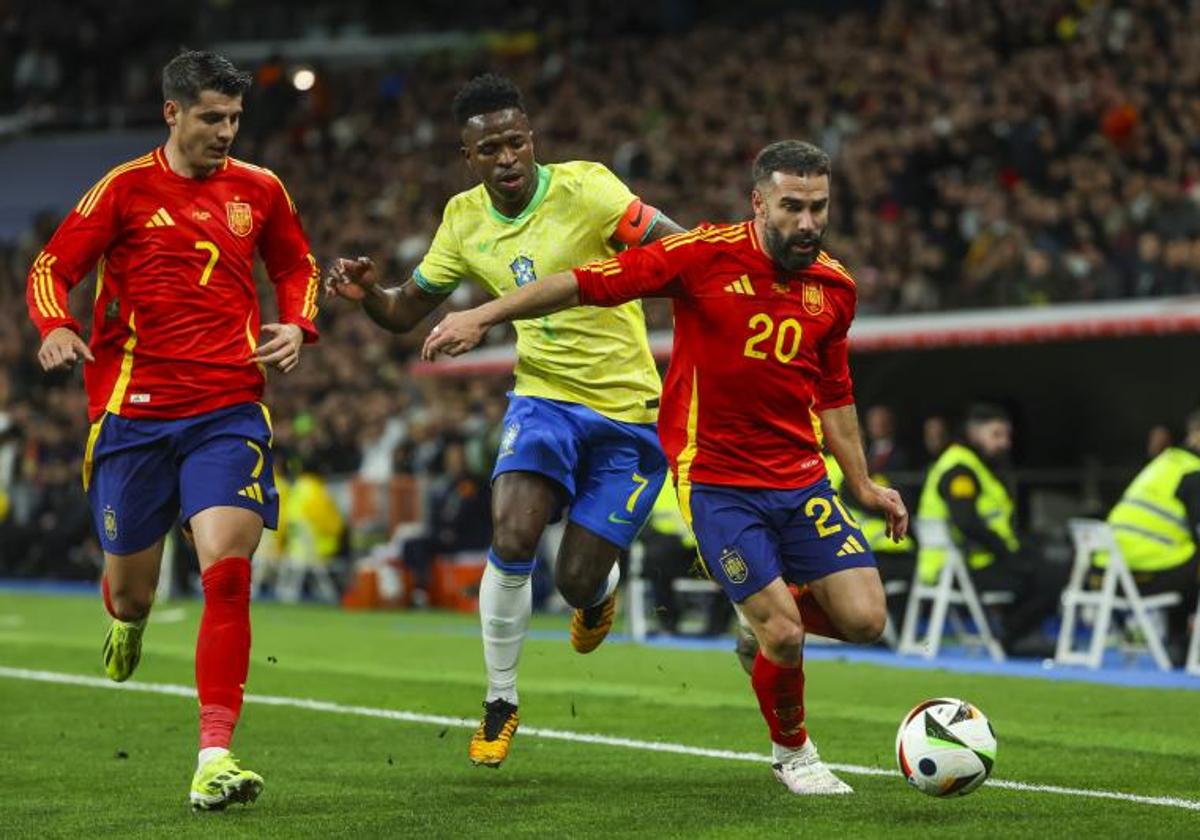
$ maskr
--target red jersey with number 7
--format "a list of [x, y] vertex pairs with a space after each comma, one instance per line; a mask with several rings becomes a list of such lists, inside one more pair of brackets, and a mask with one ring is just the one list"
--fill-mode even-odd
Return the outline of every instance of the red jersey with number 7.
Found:
[[260, 308], [252, 269], [255, 249], [261, 254], [276, 291], [280, 321], [300, 326], [307, 342], [316, 341], [318, 270], [292, 201], [278, 178], [268, 170], [229, 158], [219, 170], [204, 179], [185, 178], [171, 171], [162, 148], [114, 168], [83, 196], [33, 263], [27, 282], [27, 306], [42, 336], [61, 326], [82, 333], [67, 304], [67, 292], [96, 267], [97, 285], [89, 346], [97, 361], [85, 364], [84, 377], [92, 421], [106, 412], [134, 418], [179, 418], [261, 399], [265, 373], [252, 359], [260, 328]]
[[791, 274], [780, 269], [762, 248], [751, 221], [743, 224], [701, 227], [575, 270], [581, 304], [609, 306], [644, 297], [671, 297], [674, 302], [674, 344], [659, 417], [659, 436], [678, 481], [753, 488], [792, 489], [810, 485], [825, 475], [815, 412], [853, 403], [852, 383], [847, 360], [847, 334], [856, 308], [855, 284], [844, 268], [822, 251], [811, 267]]

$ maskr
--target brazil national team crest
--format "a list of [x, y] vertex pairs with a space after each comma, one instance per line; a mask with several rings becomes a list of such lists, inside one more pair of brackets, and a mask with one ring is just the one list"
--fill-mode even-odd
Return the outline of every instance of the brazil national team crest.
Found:
[[748, 577], [748, 567], [745, 561], [735, 547], [726, 547], [720, 555], [719, 562], [724, 573], [729, 581], [734, 584], [742, 584]]
[[820, 283], [812, 281], [806, 281], [803, 286], [803, 305], [806, 312], [811, 315], [815, 316], [821, 314], [824, 308], [823, 290]]
[[231, 201], [226, 204], [228, 226], [235, 235], [245, 237], [251, 232], [253, 224], [251, 205], [246, 202]]
[[103, 511], [103, 523], [106, 537], [111, 541], [116, 539], [118, 534], [117, 524], [117, 520], [115, 512], [110, 506], [106, 506]]
[[519, 423], [511, 423], [504, 431], [500, 444], [498, 455], [498, 459], [514, 454], [515, 450], [515, 443], [521, 427]]
[[532, 258], [522, 254], [517, 257], [510, 265], [516, 283], [518, 287], [528, 284], [537, 280], [537, 278]]

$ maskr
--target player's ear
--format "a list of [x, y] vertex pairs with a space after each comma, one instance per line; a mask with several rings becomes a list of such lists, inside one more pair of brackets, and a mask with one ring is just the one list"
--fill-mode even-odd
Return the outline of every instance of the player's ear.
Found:
[[173, 100], [165, 100], [163, 107], [163, 113], [165, 122], [169, 127], [173, 127], [177, 124], [180, 111], [179, 103]]
[[751, 197], [752, 207], [756, 218], [762, 219], [766, 219], [766, 204], [763, 195], [756, 186], [752, 191]]

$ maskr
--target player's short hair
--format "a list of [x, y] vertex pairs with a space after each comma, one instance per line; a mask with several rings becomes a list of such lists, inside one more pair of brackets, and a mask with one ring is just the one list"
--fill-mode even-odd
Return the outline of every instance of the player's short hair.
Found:
[[209, 90], [229, 96], [243, 95], [251, 86], [252, 78], [249, 73], [238, 69], [233, 63], [223, 56], [211, 52], [191, 50], [184, 50], [169, 61], [162, 71], [162, 83], [164, 100], [175, 100], [186, 108], [198, 101], [202, 91]]
[[996, 404], [979, 402], [970, 405], [967, 410], [965, 419], [968, 425], [997, 421], [1011, 422], [1011, 417], [1005, 409]]
[[780, 172], [800, 176], [831, 174], [831, 162], [828, 154], [816, 145], [807, 142], [795, 140], [783, 140], [771, 144], [760, 150], [753, 163], [752, 172], [753, 184], [759, 185], [768, 181], [775, 172]]
[[518, 86], [508, 78], [497, 74], [487, 73], [472, 78], [460, 89], [454, 98], [451, 106], [454, 119], [461, 126], [473, 117], [498, 111], [514, 108], [524, 113], [525, 109], [521, 92]]

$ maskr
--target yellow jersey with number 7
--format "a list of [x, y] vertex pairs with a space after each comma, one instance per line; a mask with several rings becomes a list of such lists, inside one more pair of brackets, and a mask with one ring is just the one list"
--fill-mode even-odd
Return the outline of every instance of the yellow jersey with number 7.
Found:
[[[504, 217], [494, 208], [483, 184], [450, 198], [430, 249], [412, 276], [423, 290], [442, 295], [451, 291], [463, 280], [473, 281], [496, 297], [542, 277], [614, 255], [620, 247], [611, 240], [619, 222], [636, 197], [613, 173], [599, 163], [581, 161], [537, 166], [538, 186], [528, 206], [515, 218]], [[578, 307], [539, 318], [514, 322], [517, 334], [516, 394], [582, 404], [615, 421], [644, 423], [656, 421], [661, 384], [647, 340], [641, 302], [633, 301], [614, 308]]]

